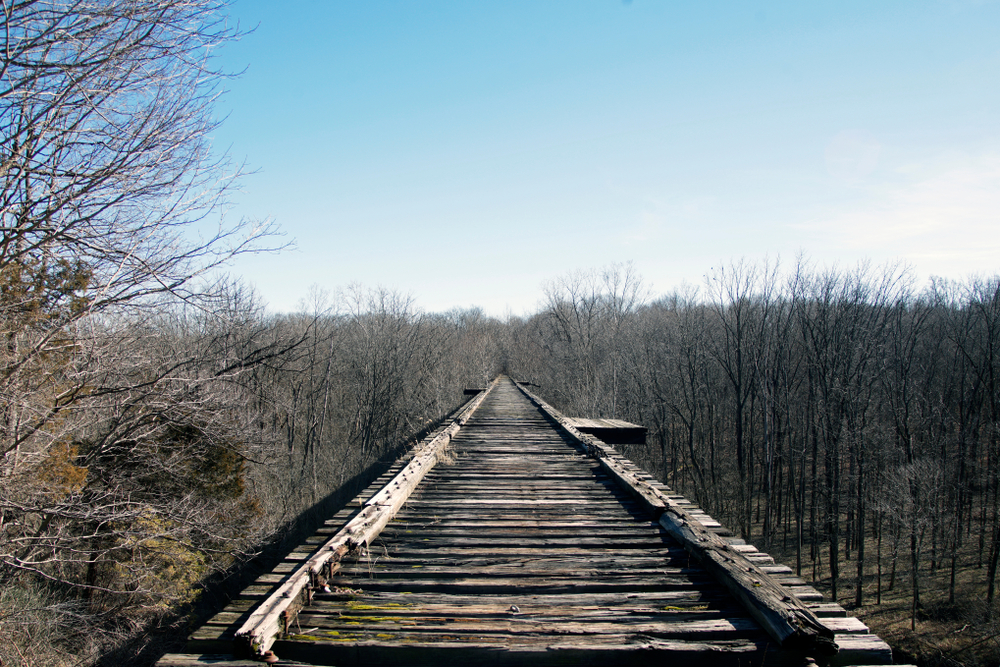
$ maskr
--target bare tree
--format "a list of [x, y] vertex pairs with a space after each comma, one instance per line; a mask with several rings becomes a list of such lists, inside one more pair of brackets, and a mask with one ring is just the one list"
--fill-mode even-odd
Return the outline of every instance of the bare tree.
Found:
[[538, 322], [541, 327], [539, 344], [561, 364], [561, 371], [553, 374], [550, 379], [556, 394], [555, 400], [571, 400], [576, 411], [591, 416], [616, 416], [619, 411], [619, 373], [622, 366], [626, 331], [636, 311], [647, 299], [647, 291], [631, 264], [614, 264], [603, 269], [571, 272], [543, 286], [547, 305]]
[[741, 261], [720, 268], [707, 278], [706, 282], [713, 309], [721, 326], [719, 336], [710, 350], [728, 380], [733, 406], [732, 426], [734, 433], [741, 508], [737, 522], [744, 537], [749, 537], [751, 526], [751, 498], [753, 490], [752, 471], [755, 453], [747, 436], [747, 412], [758, 389], [763, 361], [766, 357], [767, 333], [775, 303], [777, 266], [766, 263], [759, 269], [747, 262]]
[[0, 552], [5, 587], [15, 579], [52, 582], [70, 598], [53, 606], [83, 601], [91, 610], [135, 604], [149, 608], [190, 595], [190, 580], [157, 580], [158, 563], [191, 559], [187, 576], [194, 576], [235, 530], [210, 519], [226, 502], [242, 502], [241, 467], [253, 448], [246, 432], [248, 411], [232, 411], [246, 399], [241, 381], [246, 369], [281, 355], [283, 341], [267, 341], [246, 322], [259, 317], [231, 286], [218, 282], [214, 271], [232, 255], [259, 249], [273, 230], [269, 223], [221, 222], [227, 193], [240, 170], [210, 148], [209, 135], [217, 125], [212, 109], [225, 76], [212, 62], [213, 50], [239, 35], [227, 22], [219, 0], [15, 0], [1, 4], [3, 56], [0, 62], [0, 415]]

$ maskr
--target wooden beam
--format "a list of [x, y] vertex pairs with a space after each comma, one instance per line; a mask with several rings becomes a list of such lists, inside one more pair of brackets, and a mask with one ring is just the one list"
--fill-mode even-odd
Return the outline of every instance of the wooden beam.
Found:
[[302, 607], [311, 603], [312, 592], [321, 578], [327, 578], [339, 569], [339, 560], [350, 551], [369, 545], [398, 511], [428, 471], [432, 469], [452, 438], [468, 420], [498, 382], [498, 378], [484, 391], [468, 402], [450, 424], [412, 449], [410, 462], [364, 505], [363, 509], [309, 558], [280, 586], [265, 599], [236, 633], [236, 650], [240, 656], [259, 657], [272, 646], [276, 638], [284, 633]]
[[746, 608], [751, 615], [782, 648], [799, 650], [819, 656], [834, 656], [838, 651], [834, 631], [828, 628], [798, 599], [761, 568], [706, 527], [695, 516], [643, 478], [636, 467], [611, 447], [575, 428], [572, 421], [526, 389], [522, 384], [517, 384], [521, 391], [564, 428], [587, 454], [597, 459], [605, 470], [622, 486], [643, 502], [670, 534]]
[[646, 440], [647, 428], [621, 420], [592, 418], [569, 418], [572, 426], [582, 433], [596, 437], [605, 443], [613, 445], [620, 444], [644, 444]]

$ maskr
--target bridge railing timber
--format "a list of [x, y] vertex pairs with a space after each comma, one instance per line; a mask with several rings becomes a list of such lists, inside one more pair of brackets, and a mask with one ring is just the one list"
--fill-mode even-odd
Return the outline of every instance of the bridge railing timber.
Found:
[[822, 596], [788, 569], [733, 536], [715, 520], [635, 466], [607, 443], [574, 429], [572, 422], [522, 386], [500, 377], [442, 427], [401, 460], [282, 562], [191, 636], [185, 652], [162, 657], [158, 667], [242, 667], [278, 653], [280, 665], [429, 665], [474, 663], [478, 665], [670, 665], [674, 667], [760, 666], [803, 667], [811, 659], [826, 667], [892, 663], [889, 647], [837, 604], [822, 603]]

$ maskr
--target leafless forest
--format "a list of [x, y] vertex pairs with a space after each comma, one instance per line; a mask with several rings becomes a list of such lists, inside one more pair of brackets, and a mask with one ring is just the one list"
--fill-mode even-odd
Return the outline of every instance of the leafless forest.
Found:
[[625, 418], [650, 428], [648, 444], [626, 452], [746, 536], [790, 550], [804, 575], [828, 567], [832, 597], [859, 605], [878, 604], [881, 591], [906, 584], [919, 611], [925, 571], [975, 569], [991, 610], [1000, 548], [1000, 386], [1000, 278], [939, 281], [919, 291], [905, 271], [895, 267], [836, 269], [737, 262], [710, 272], [704, 285], [654, 299], [629, 265], [567, 275], [544, 286], [545, 303], [534, 316], [499, 321], [474, 310], [425, 315], [404, 292], [357, 287], [316, 291], [298, 314], [268, 315], [247, 288], [220, 273], [227, 259], [242, 253], [281, 249], [282, 241], [266, 221], [219, 222], [218, 213], [241, 170], [209, 150], [213, 104], [226, 75], [212, 68], [211, 50], [235, 37], [214, 0], [75, 3], [55, 0], [16, 0], [3, 5], [6, 52], [0, 72], [0, 396], [0, 657], [5, 665], [80, 665], [186, 610], [211, 574], [237, 566], [304, 512], [459, 404], [466, 386], [481, 386], [500, 371], [539, 384], [539, 392], [568, 414]]
[[523, 325], [517, 350], [534, 350], [536, 363], [519, 359], [516, 364], [568, 410], [579, 414], [613, 416], [641, 423], [651, 429], [646, 448], [633, 447], [628, 454], [763, 548], [791, 554], [802, 575], [826, 580], [831, 598], [859, 607], [880, 603], [883, 592], [904, 585], [911, 599], [911, 623], [915, 623], [924, 590], [921, 573], [948, 572], [946, 591], [932, 591], [956, 603], [956, 574], [972, 568], [986, 600], [957, 600], [966, 607], [993, 610], [1000, 543], [998, 514], [997, 435], [1000, 316], [1000, 279], [994, 277], [955, 282], [939, 280], [918, 291], [905, 271], [895, 267], [816, 270], [801, 262], [781, 274], [770, 265], [735, 262], [709, 273], [704, 286], [645, 303], [639, 280], [625, 266], [570, 276], [548, 286], [548, 308]]

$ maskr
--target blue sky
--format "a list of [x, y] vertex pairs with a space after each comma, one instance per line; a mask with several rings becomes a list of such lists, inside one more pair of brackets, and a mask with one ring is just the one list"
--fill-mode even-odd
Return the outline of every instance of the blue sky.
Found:
[[243, 180], [228, 216], [273, 217], [297, 248], [278, 254], [246, 258], [233, 265], [275, 311], [295, 310], [314, 284], [332, 291], [355, 282], [409, 292], [427, 312], [477, 306], [494, 315], [534, 313], [545, 281], [575, 270], [631, 261], [656, 294], [701, 281], [710, 268], [728, 260], [778, 258], [789, 267], [800, 252], [822, 265], [852, 266], [860, 260], [908, 262], [921, 283], [933, 275], [958, 278], [1000, 269], [1000, 1], [951, 0], [814, 3], [621, 0], [326, 2], [234, 0], [231, 17], [256, 31], [222, 51], [223, 65], [246, 73], [231, 82], [218, 112], [228, 116], [214, 143], [257, 171]]

